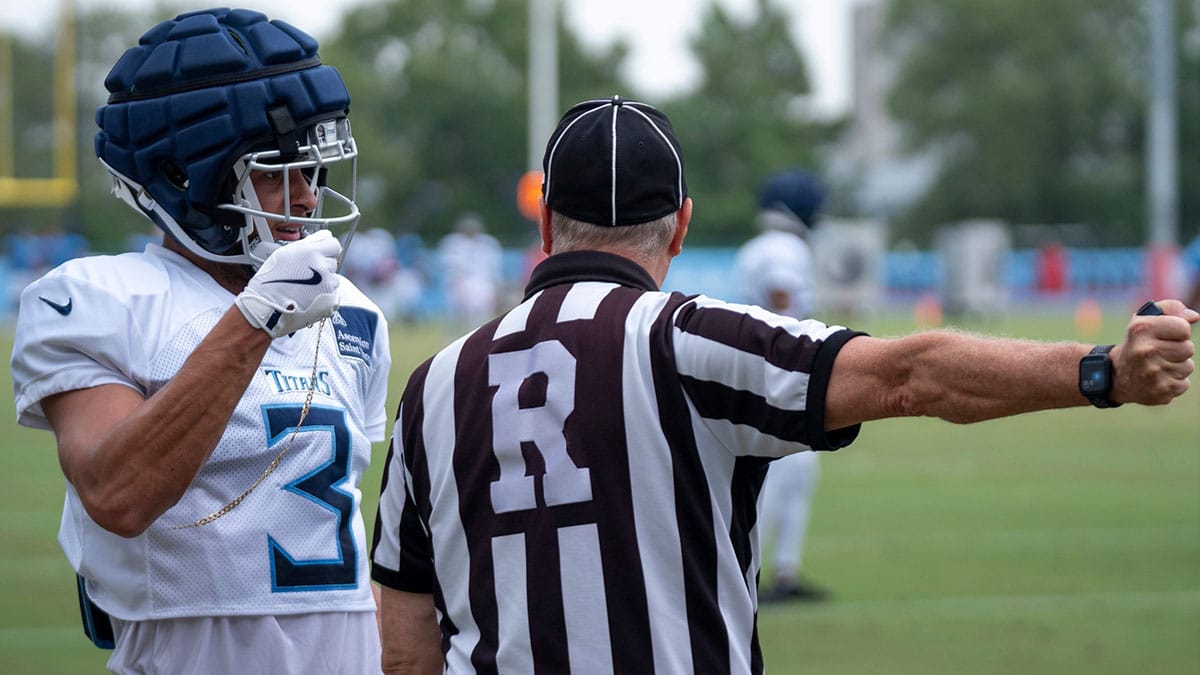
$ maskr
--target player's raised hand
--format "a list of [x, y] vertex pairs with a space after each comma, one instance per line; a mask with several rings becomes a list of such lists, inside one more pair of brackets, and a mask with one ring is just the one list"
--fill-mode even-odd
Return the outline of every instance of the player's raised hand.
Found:
[[1195, 347], [1191, 340], [1192, 325], [1200, 321], [1200, 314], [1188, 308], [1179, 300], [1169, 299], [1155, 302], [1162, 315], [1135, 315], [1127, 326], [1124, 340], [1113, 351], [1114, 386], [1111, 397], [1118, 402], [1133, 402], [1149, 405], [1166, 404], [1189, 389], [1189, 378], [1193, 372]]
[[237, 305], [250, 324], [265, 331], [273, 337], [286, 335], [332, 315], [338, 305], [337, 292], [339, 277], [336, 273], [337, 259], [341, 251], [341, 244], [329, 231], [323, 230], [273, 251], [235, 300]]

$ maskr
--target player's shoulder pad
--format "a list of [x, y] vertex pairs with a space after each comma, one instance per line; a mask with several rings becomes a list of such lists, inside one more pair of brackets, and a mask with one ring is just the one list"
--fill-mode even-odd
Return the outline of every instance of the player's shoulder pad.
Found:
[[161, 262], [139, 253], [89, 256], [68, 260], [27, 286], [26, 293], [39, 294], [62, 292], [74, 296], [92, 293], [100, 293], [119, 299], [165, 290], [169, 283], [169, 277]]

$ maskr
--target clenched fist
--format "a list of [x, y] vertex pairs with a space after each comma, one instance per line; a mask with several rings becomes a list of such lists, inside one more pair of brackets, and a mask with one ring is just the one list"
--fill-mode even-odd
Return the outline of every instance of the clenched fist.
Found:
[[273, 337], [286, 335], [331, 316], [338, 306], [337, 290], [340, 279], [336, 273], [337, 259], [341, 252], [341, 244], [329, 231], [323, 230], [273, 251], [234, 302], [250, 324], [265, 331]]

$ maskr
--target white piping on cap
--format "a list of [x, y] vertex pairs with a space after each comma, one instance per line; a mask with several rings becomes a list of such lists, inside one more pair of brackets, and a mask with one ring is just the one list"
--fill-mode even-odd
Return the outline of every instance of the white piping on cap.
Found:
[[612, 227], [616, 225], [617, 215], [616, 201], [617, 197], [617, 118], [621, 105], [614, 103], [612, 107], [611, 136], [612, 150], [611, 158], [610, 199], [611, 223]]

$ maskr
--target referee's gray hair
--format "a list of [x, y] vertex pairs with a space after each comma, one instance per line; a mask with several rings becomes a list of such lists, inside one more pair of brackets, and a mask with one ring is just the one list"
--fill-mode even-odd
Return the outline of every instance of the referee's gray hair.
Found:
[[623, 250], [647, 260], [657, 257], [666, 249], [674, 235], [677, 221], [677, 212], [673, 212], [655, 220], [635, 225], [619, 226], [601, 226], [574, 219], [552, 210], [551, 228], [553, 253], [582, 250]]

